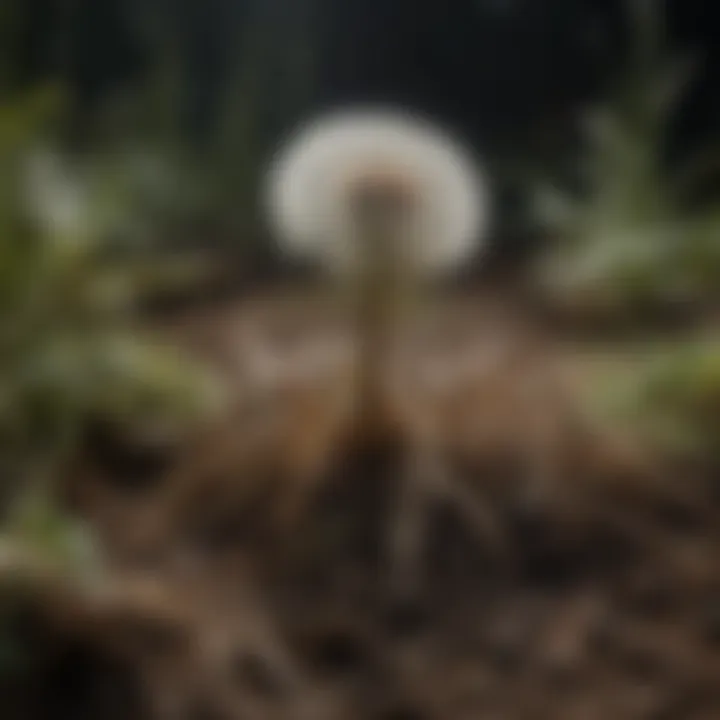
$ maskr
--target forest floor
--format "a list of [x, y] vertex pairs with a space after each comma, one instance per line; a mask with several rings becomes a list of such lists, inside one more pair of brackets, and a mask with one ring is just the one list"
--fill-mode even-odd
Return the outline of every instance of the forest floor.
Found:
[[[316, 310], [288, 298], [228, 301], [162, 318], [162, 332], [216, 365], [237, 397], [231, 414], [170, 448], [121, 448], [100, 433], [70, 484], [70, 500], [98, 532], [117, 579], [98, 595], [46, 577], [31, 584], [17, 604], [16, 633], [29, 658], [0, 689], [3, 719], [167, 719], [508, 720], [709, 720], [720, 717], [720, 510], [711, 471], [654, 457], [626, 428], [596, 426], [581, 413], [583, 394], [592, 390], [594, 362], [632, 359], [626, 341], [593, 341], [554, 331], [505, 299], [465, 298], [441, 307], [412, 358], [428, 360], [428, 374], [406, 372], [410, 397], [440, 430], [431, 454], [420, 442], [417, 474], [435, 468], [429, 481], [410, 485], [409, 511], [401, 504], [403, 457], [346, 450], [331, 408], [347, 378], [329, 352], [307, 361], [306, 348], [332, 334]], [[296, 515], [275, 514], [293, 483], [306, 483], [310, 468], [323, 476], [322, 484]], [[412, 539], [405, 557], [396, 531], [404, 522]], [[253, 355], [260, 327], [273, 352]], [[283, 384], [278, 378], [306, 363], [308, 371]]]

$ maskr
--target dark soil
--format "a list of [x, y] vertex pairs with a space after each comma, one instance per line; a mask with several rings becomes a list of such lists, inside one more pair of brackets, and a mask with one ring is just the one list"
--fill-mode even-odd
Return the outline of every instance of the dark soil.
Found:
[[[104, 427], [95, 428], [80, 469], [71, 481], [73, 508], [92, 521], [117, 574], [116, 594], [100, 599], [41, 583], [21, 593], [6, 591], [13, 661], [0, 665], [2, 718], [12, 720], [71, 718], [219, 720], [276, 718], [410, 720], [541, 719], [564, 720], [709, 720], [720, 717], [720, 518], [713, 474], [641, 452], [632, 439], [596, 428], [580, 414], [572, 387], [558, 386], [543, 369], [559, 345], [508, 305], [477, 300], [446, 310], [426, 343], [426, 353], [456, 357], [462, 347], [501, 348], [500, 360], [473, 378], [457, 375], [443, 399], [427, 401], [441, 430], [441, 460], [452, 479], [447, 486], [410, 486], [412, 512], [401, 509], [404, 446], [401, 433], [383, 444], [328, 429], [343, 423], [328, 409], [337, 387], [322, 373], [252, 396], [252, 373], [237, 361], [246, 351], [243, 329], [257, 320], [283, 354], [324, 333], [314, 315], [297, 303], [223, 305], [164, 321], [165, 331], [211, 362], [232, 381], [238, 398], [227, 418], [169, 447], [132, 447]], [[393, 531], [404, 521], [420, 523], [411, 554], [395, 566]], [[280, 512], [292, 492], [300, 499], [293, 513]], [[398, 567], [410, 579], [398, 583]], [[321, 449], [309, 452], [310, 437]]]

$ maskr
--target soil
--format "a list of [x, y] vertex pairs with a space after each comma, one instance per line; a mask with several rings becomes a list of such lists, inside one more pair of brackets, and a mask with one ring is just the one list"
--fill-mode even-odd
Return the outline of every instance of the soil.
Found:
[[67, 485], [67, 502], [95, 528], [112, 569], [113, 583], [101, 594], [43, 575], [28, 584], [2, 584], [8, 629], [0, 669], [1, 717], [13, 720], [70, 718], [220, 720], [249, 719], [506, 720], [709, 720], [720, 717], [720, 523], [715, 474], [644, 446], [628, 431], [599, 425], [582, 413], [582, 385], [591, 382], [584, 345], [572, 336], [561, 337], [522, 304], [477, 297], [448, 302], [428, 319], [399, 376], [393, 429], [374, 437], [357, 433], [344, 408], [349, 375], [342, 355], [306, 352], [343, 333], [315, 304], [280, 296], [216, 303], [161, 318], [161, 331], [216, 367], [232, 389], [228, 414], [167, 446], [129, 444], [103, 427], [93, 428], [86, 452]]

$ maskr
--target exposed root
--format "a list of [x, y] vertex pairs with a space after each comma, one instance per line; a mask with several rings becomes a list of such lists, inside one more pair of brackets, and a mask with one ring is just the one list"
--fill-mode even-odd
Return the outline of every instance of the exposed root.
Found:
[[163, 577], [160, 597], [145, 589], [100, 595], [80, 605], [53, 588], [53, 613], [82, 619], [72, 627], [102, 639], [103, 652], [139, 667], [148, 717], [155, 718], [460, 718], [481, 716], [569, 718], [712, 717], [720, 705], [715, 681], [720, 633], [717, 607], [720, 534], [713, 486], [701, 471], [663, 455], [624, 429], [609, 427], [585, 409], [581, 387], [593, 379], [583, 358], [549, 344], [497, 333], [493, 325], [445, 327], [439, 317], [436, 328], [407, 349], [385, 386], [392, 417], [370, 432], [354, 423], [350, 405], [352, 368], [342, 356], [325, 365], [307, 348], [288, 353], [262, 382], [250, 382], [256, 371], [237, 367], [236, 403], [231, 415], [204, 429], [177, 453], [154, 487], [137, 492], [104, 484], [89, 471], [84, 508], [123, 567], [145, 562]]
[[390, 539], [389, 545], [391, 596], [402, 599], [420, 595], [422, 591], [422, 559], [433, 531], [434, 520], [439, 506], [447, 505], [453, 510], [454, 516], [478, 543], [492, 554], [508, 557], [508, 538], [490, 509], [477, 494], [473, 493], [462, 480], [453, 474], [450, 464], [436, 449], [420, 447], [409, 451], [405, 466], [401, 471], [398, 483], [398, 500], [396, 510], [389, 517]]

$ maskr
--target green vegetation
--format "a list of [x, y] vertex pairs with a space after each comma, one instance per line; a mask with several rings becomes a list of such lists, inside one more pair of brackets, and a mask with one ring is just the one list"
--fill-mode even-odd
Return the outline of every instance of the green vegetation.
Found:
[[674, 339], [609, 349], [604, 359], [596, 357], [584, 384], [586, 406], [600, 418], [611, 422], [614, 427], [623, 427], [627, 434], [666, 452], [717, 461], [720, 444], [720, 340], [712, 337], [697, 337], [689, 339]]
[[138, 294], [154, 283], [167, 282], [168, 268], [153, 266], [148, 255], [126, 245], [132, 228], [148, 215], [135, 202], [124, 174], [102, 166], [73, 170], [67, 160], [42, 148], [51, 146], [51, 135], [61, 104], [57, 91], [44, 91], [17, 98], [0, 107], [0, 451], [2, 461], [3, 509], [9, 513], [6, 529], [53, 553], [76, 555], [87, 544], [79, 541], [77, 528], [68, 526], [53, 501], [53, 484], [77, 450], [87, 420], [99, 417], [126, 427], [167, 427], [188, 420], [215, 398], [212, 385], [181, 353], [143, 336], [137, 328], [135, 306]]
[[646, 307], [664, 307], [677, 302], [697, 302], [716, 298], [720, 273], [720, 209], [716, 202], [693, 208], [695, 182], [704, 165], [689, 162], [686, 170], [669, 168], [666, 159], [668, 130], [690, 76], [689, 64], [668, 60], [669, 52], [665, 46], [661, 12], [651, 0], [632, 0], [629, 4], [634, 35], [632, 52], [615, 91], [604, 105], [590, 113], [587, 119], [587, 150], [581, 161], [581, 192], [574, 194], [562, 192], [546, 183], [537, 194], [537, 212], [550, 236], [558, 241], [540, 264], [540, 279], [551, 294], [572, 303], [585, 303], [621, 312]]

